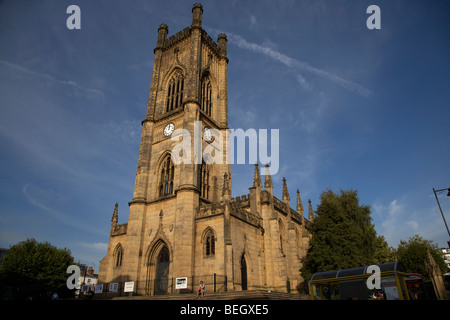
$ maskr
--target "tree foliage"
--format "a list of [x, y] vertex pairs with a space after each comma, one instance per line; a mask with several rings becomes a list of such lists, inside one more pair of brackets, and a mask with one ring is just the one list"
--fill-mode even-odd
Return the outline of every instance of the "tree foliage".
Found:
[[429, 250], [432, 256], [442, 273], [447, 272], [447, 268], [441, 251], [439, 250], [438, 245], [429, 240], [423, 239], [420, 235], [415, 235], [406, 241], [402, 240], [395, 251], [395, 258], [402, 263], [408, 273], [419, 273], [425, 276], [425, 278], [430, 279], [430, 276], [426, 267], [426, 264], [428, 260], [427, 251]]
[[321, 194], [321, 201], [316, 210], [317, 215], [309, 227], [309, 231], [312, 235], [309, 248], [306, 256], [303, 261], [303, 266], [301, 270], [302, 276], [306, 281], [310, 279], [314, 273], [318, 272], [351, 268], [374, 264], [376, 261], [375, 257], [376, 247], [376, 232], [372, 223], [370, 207], [365, 205], [360, 205], [356, 190], [351, 190], [345, 191], [341, 190], [340, 195], [335, 194], [332, 190], [327, 190]]
[[70, 250], [66, 249], [59, 249], [47, 242], [40, 243], [33, 239], [28, 239], [11, 247], [4, 257], [3, 264], [0, 270], [0, 277], [2, 284], [3, 290], [8, 286], [13, 289], [16, 298], [37, 297], [43, 297], [49, 292], [57, 292], [61, 295], [66, 290], [66, 282], [68, 275], [66, 272], [68, 266], [74, 263]]
[[389, 262], [392, 262], [396, 260], [394, 250], [393, 248], [388, 246], [388, 244], [383, 235], [378, 235], [375, 240], [375, 264], [381, 264]]

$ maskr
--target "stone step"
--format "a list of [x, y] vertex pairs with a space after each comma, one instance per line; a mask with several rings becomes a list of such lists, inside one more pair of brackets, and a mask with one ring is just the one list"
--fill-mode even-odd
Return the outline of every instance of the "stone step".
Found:
[[116, 300], [308, 300], [310, 299], [309, 295], [278, 292], [263, 290], [250, 290], [246, 291], [235, 291], [216, 293], [205, 293], [204, 297], [197, 298], [195, 293], [189, 294], [163, 295], [155, 296], [126, 296], [110, 298]]

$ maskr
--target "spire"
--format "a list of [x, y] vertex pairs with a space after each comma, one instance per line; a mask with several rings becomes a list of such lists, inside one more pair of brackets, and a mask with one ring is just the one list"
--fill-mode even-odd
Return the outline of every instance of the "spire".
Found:
[[254, 180], [253, 187], [261, 187], [262, 183], [261, 184], [261, 179], [259, 169], [258, 163], [256, 161], [255, 165], [254, 174]]
[[266, 172], [264, 186], [267, 189], [272, 189], [273, 187], [271, 176], [270, 175], [269, 166], [266, 162], [265, 168], [266, 166]]
[[283, 177], [283, 188], [282, 195], [283, 201], [289, 201], [290, 199], [288, 191], [285, 177]]
[[300, 192], [297, 188], [297, 211], [302, 217], [303, 215], [303, 209], [304, 211], [300, 195]]
[[311, 203], [311, 202], [310, 198], [308, 201], [309, 205], [309, 208], [308, 219], [312, 222], [314, 218], [314, 214]]
[[111, 221], [113, 226], [116, 226], [118, 222], [118, 204], [116, 201], [114, 210]]

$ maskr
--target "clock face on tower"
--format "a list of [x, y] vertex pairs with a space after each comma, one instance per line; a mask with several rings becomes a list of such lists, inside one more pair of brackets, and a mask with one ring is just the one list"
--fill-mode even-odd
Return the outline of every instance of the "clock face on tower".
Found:
[[164, 136], [168, 137], [169, 136], [172, 134], [175, 128], [173, 123], [170, 123], [165, 126], [167, 127], [165, 127], [163, 132]]

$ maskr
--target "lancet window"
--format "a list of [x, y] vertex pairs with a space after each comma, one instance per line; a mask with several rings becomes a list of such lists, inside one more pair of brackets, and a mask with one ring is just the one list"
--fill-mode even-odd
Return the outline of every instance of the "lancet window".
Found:
[[121, 245], [119, 244], [116, 249], [115, 255], [116, 257], [115, 261], [115, 265], [116, 267], [120, 267], [122, 265], [123, 255], [123, 249]]
[[164, 160], [161, 165], [160, 175], [159, 190], [159, 196], [161, 197], [167, 195], [173, 194], [174, 190], [173, 191], [174, 170], [174, 166], [172, 160], [171, 162], [171, 157], [169, 154]]
[[201, 170], [200, 191], [201, 197], [206, 198], [204, 199], [209, 199], [210, 183], [209, 184], [210, 176], [210, 170], [209, 166], [204, 163], [202, 163]]
[[208, 229], [205, 235], [205, 239], [204, 237], [205, 243], [205, 255], [207, 256], [211, 256], [215, 255], [215, 239], [214, 232], [210, 229]]
[[182, 72], [178, 69], [174, 74], [169, 81], [167, 92], [167, 99], [166, 112], [168, 112], [182, 106], [183, 100], [184, 78]]
[[202, 111], [206, 113], [207, 115], [211, 116], [212, 104], [212, 86], [210, 81], [208, 77], [204, 77], [202, 81], [201, 94], [202, 99], [201, 100], [201, 107]]

